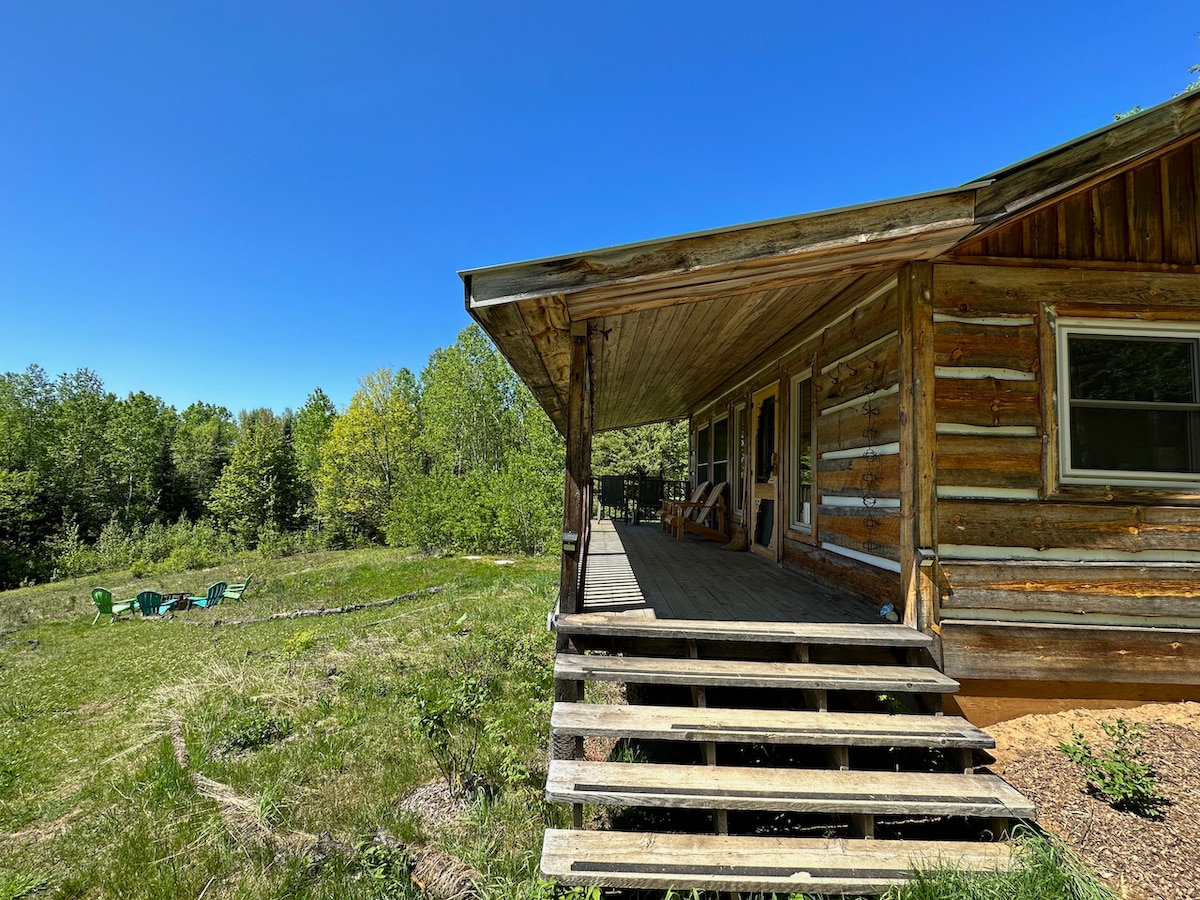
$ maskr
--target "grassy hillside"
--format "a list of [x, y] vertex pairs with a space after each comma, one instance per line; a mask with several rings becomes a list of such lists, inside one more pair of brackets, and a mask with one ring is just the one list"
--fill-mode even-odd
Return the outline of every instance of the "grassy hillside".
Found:
[[[484, 559], [412, 557], [400, 551], [374, 549], [241, 562], [202, 572], [183, 572], [136, 580], [123, 573], [0, 593], [0, 899], [40, 886], [38, 897], [398, 897], [386, 851], [354, 849], [383, 829], [401, 840], [439, 846], [483, 872], [495, 897], [537, 892], [535, 873], [542, 829], [559, 815], [540, 798], [551, 681], [552, 640], [544, 625], [557, 581], [557, 560], [519, 557], [511, 566]], [[465, 692], [481, 702], [483, 729], [474, 766], [488, 786], [460, 820], [432, 829], [397, 804], [413, 787], [441, 776], [419, 725], [448, 724], [450, 750]], [[91, 586], [103, 585], [124, 599], [145, 588], [201, 592], [210, 581], [237, 581], [253, 572], [254, 584], [241, 603], [176, 614], [171, 621], [133, 619], [92, 626]], [[412, 593], [405, 601], [344, 614], [239, 625], [215, 624], [289, 611], [375, 601]]]

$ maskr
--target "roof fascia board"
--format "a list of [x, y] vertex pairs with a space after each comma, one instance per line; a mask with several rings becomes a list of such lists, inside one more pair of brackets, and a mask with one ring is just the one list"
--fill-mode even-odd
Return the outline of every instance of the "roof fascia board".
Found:
[[1006, 216], [1025, 211], [1039, 202], [1108, 173], [1200, 131], [1200, 91], [1184, 95], [999, 171], [985, 179], [988, 183], [978, 186], [977, 216], [980, 224], [990, 223]]
[[460, 272], [469, 288], [468, 306], [475, 308], [553, 294], [568, 295], [593, 288], [630, 284], [758, 260], [773, 259], [875, 243], [974, 224], [975, 185], [761, 223], [602, 249], [586, 253]]

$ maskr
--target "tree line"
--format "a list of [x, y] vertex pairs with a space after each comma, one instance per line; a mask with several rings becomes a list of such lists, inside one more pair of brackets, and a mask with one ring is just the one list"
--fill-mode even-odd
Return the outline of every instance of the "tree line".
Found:
[[553, 547], [561, 524], [563, 441], [522, 382], [477, 326], [470, 326], [451, 346], [434, 351], [420, 375], [384, 367], [364, 377], [346, 409], [338, 410], [319, 387], [298, 410], [253, 409], [234, 416], [225, 407], [198, 401], [180, 412], [143, 390], [118, 399], [87, 368], [52, 378], [39, 366], [0, 376], [0, 588], [119, 565], [150, 566], [171, 557], [185, 565], [244, 548], [286, 552], [306, 547], [338, 547], [383, 542], [425, 550], [450, 549], [502, 552], [541, 552]]

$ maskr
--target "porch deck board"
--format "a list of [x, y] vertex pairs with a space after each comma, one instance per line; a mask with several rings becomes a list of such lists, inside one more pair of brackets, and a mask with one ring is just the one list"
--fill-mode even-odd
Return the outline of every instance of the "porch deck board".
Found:
[[874, 604], [851, 593], [838, 593], [797, 572], [787, 570], [747, 552], [723, 551], [717, 543], [687, 535], [681, 542], [655, 524], [628, 525], [608, 520], [593, 522], [583, 603], [583, 612], [619, 612], [658, 619], [692, 619], [724, 621], [876, 623], [880, 620]]

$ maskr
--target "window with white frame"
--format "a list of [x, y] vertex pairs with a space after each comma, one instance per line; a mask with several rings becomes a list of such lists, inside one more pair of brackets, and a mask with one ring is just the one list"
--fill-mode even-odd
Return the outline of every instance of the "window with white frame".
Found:
[[1171, 487], [1200, 482], [1200, 324], [1150, 323], [1142, 324], [1125, 321], [1060, 319], [1057, 324], [1057, 341], [1062, 482], [1067, 483], [1097, 483], [1147, 487]]
[[707, 425], [698, 429], [696, 433], [696, 484], [699, 485], [710, 480], [710, 432]]
[[790, 443], [791, 471], [790, 524], [796, 529], [806, 531], [811, 530], [812, 489], [813, 477], [811, 371], [807, 371], [794, 377], [791, 382], [790, 425]]

